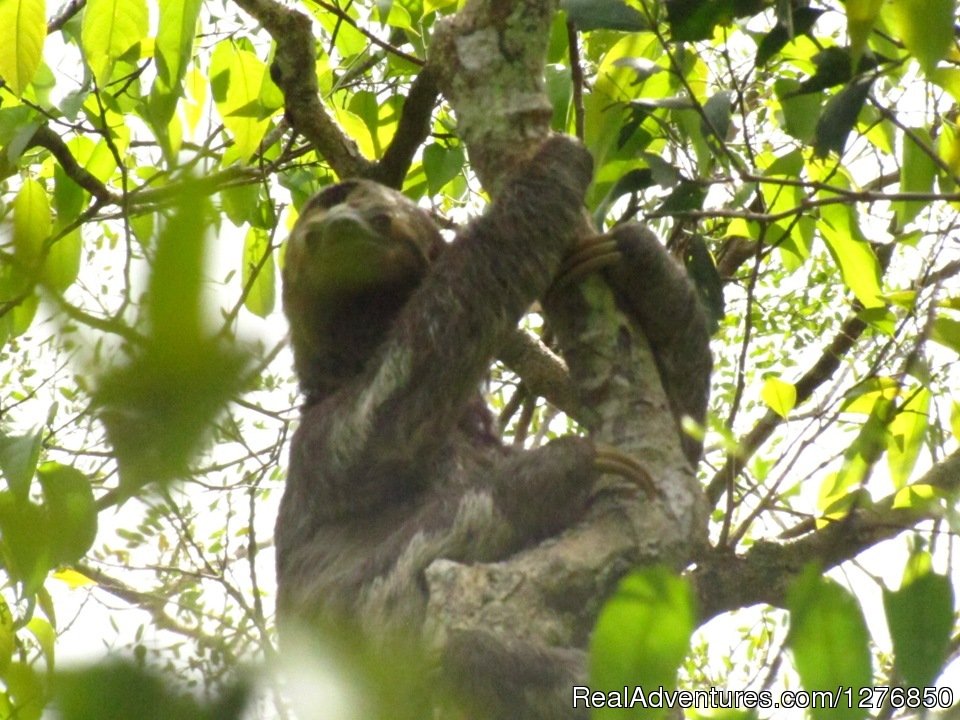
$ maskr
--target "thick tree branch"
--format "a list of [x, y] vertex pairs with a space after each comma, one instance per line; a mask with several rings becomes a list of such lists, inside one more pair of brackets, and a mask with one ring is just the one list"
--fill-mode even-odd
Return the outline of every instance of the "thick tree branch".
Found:
[[[522, 638], [568, 648], [583, 648], [599, 607], [626, 571], [638, 563], [663, 562], [682, 568], [705, 539], [706, 515], [700, 489], [684, 456], [653, 356], [641, 329], [621, 312], [609, 287], [598, 275], [550, 300], [551, 325], [564, 339], [564, 355], [571, 367], [577, 397], [589, 395], [591, 438], [635, 456], [648, 472], [659, 496], [647, 498], [637, 487], [606, 477], [599, 486], [587, 517], [561, 535], [498, 563], [465, 565], [443, 561], [434, 562], [426, 572], [429, 589], [428, 625], [440, 631], [480, 629], [510, 638]], [[457, 15], [438, 24], [429, 56], [440, 74], [440, 87], [456, 113], [459, 134], [469, 150], [471, 165], [484, 185], [495, 197], [512, 166], [532, 153], [549, 133], [552, 109], [543, 89], [545, 50], [555, 3], [545, 0], [470, 0]], [[586, 235], [593, 232], [585, 218], [580, 231]]]
[[68, 176], [102, 203], [121, 204], [120, 196], [112, 192], [97, 178], [91, 174], [77, 162], [60, 136], [45, 125], [38, 128], [28, 143], [28, 147], [43, 147], [51, 152], [58, 161], [65, 172]]
[[276, 55], [271, 71], [272, 77], [284, 94], [286, 116], [292, 127], [311, 143], [340, 178], [370, 176], [372, 163], [362, 156], [355, 142], [345, 134], [329, 115], [320, 100], [316, 74], [316, 52], [311, 20], [304, 14], [284, 6], [274, 0], [235, 0], [236, 4], [262, 24], [276, 43]]
[[390, 187], [400, 189], [415, 154], [429, 136], [431, 115], [439, 94], [437, 83], [437, 73], [433, 67], [426, 67], [417, 77], [412, 84], [405, 101], [395, 135], [380, 161], [376, 165], [368, 177]]
[[500, 351], [498, 357], [507, 367], [520, 376], [529, 391], [533, 394], [544, 398], [560, 410], [581, 422], [584, 420], [582, 407], [564, 361], [533, 335], [523, 331], [516, 331]]
[[513, 164], [526, 158], [549, 133], [552, 107], [544, 91], [543, 76], [549, 25], [556, 3], [544, 0], [509, 3], [496, 0], [479, 0], [467, 3], [454, 17], [438, 22], [430, 50], [430, 63], [439, 70], [439, 87], [456, 111], [459, 135], [468, 147], [472, 167], [486, 188], [495, 195], [500, 180]]

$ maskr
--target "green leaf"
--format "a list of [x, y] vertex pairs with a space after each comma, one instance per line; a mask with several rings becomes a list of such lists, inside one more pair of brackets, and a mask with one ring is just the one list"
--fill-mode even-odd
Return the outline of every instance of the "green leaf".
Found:
[[66, 142], [73, 155], [84, 168], [102, 182], [108, 182], [117, 169], [116, 159], [110, 150], [109, 146], [104, 140], [94, 143], [88, 136], [79, 135]]
[[236, 159], [247, 161], [256, 151], [269, 125], [268, 119], [260, 117], [260, 113], [250, 112], [248, 108], [259, 105], [259, 98], [267, 69], [257, 56], [248, 50], [239, 47], [230, 39], [220, 42], [213, 51], [210, 69], [211, 85], [216, 106], [220, 115], [236, 144], [224, 158], [224, 165]]
[[432, 143], [423, 150], [423, 165], [427, 180], [429, 192], [433, 194], [439, 193], [445, 185], [461, 173], [465, 162], [465, 156], [462, 147], [446, 147], [437, 143]]
[[149, 284], [148, 313], [151, 334], [159, 346], [174, 355], [201, 339], [201, 300], [207, 228], [212, 219], [211, 207], [205, 196], [186, 183], [178, 200], [176, 211], [167, 221], [158, 239], [155, 260]]
[[39, 458], [43, 433], [42, 428], [39, 428], [32, 433], [24, 435], [8, 435], [0, 431], [0, 468], [15, 499], [19, 501], [25, 501], [28, 497], [31, 482], [35, 472]]
[[895, 487], [899, 489], [905, 486], [913, 470], [929, 426], [929, 415], [930, 391], [922, 387], [909, 397], [889, 425], [888, 446], [888, 463]]
[[51, 671], [55, 668], [55, 649], [56, 633], [51, 623], [41, 617], [35, 616], [30, 619], [26, 627], [36, 639], [44, 656], [48, 670]]
[[83, 205], [89, 195], [85, 190], [66, 174], [61, 165], [57, 163], [54, 167], [54, 184], [53, 203], [56, 214], [56, 228], [62, 228], [76, 220], [82, 211]]
[[919, 63], [924, 71], [928, 75], [934, 71], [939, 61], [945, 57], [953, 42], [956, 7], [956, 0], [898, 0], [889, 4], [889, 10], [892, 16], [896, 33]]
[[545, 89], [553, 110], [551, 122], [551, 127], [554, 131], [561, 132], [566, 131], [572, 94], [572, 76], [569, 66], [557, 64], [548, 64], [545, 69]]
[[189, 720], [211, 720], [215, 717], [231, 720], [241, 717], [239, 713], [216, 716], [199, 705], [198, 701], [188, 694], [180, 694], [174, 684], [164, 680], [153, 672], [137, 666], [132, 661], [111, 660], [91, 666], [58, 673], [55, 679], [54, 692], [58, 716], [62, 720], [87, 720], [91, 718], [114, 720], [137, 718], [144, 720], [176, 719]]
[[89, 0], [84, 11], [81, 36], [81, 44], [88, 64], [93, 72], [98, 84], [103, 87], [109, 82], [115, 61], [148, 35], [149, 17], [146, 0]]
[[597, 209], [594, 214], [594, 219], [598, 227], [602, 227], [607, 214], [619, 198], [625, 195], [638, 192], [654, 184], [653, 171], [649, 168], [637, 168], [629, 171], [617, 180], [598, 205]]
[[789, 413], [796, 405], [797, 393], [795, 385], [775, 377], [765, 379], [760, 395], [769, 408], [785, 419]]
[[32, 502], [15, 500], [12, 494], [0, 491], [0, 541], [5, 568], [12, 579], [23, 584], [22, 594], [29, 596], [35, 594], [42, 585], [47, 574], [57, 564], [52, 560], [49, 538], [49, 519], [44, 509]]
[[0, 677], [3, 677], [6, 670], [9, 666], [15, 646], [15, 632], [13, 618], [8, 604], [4, 598], [0, 595]]
[[30, 178], [25, 179], [13, 203], [13, 235], [15, 255], [19, 263], [27, 270], [36, 270], [43, 256], [44, 244], [51, 234], [52, 223], [49, 202], [46, 190], [40, 183]]
[[378, 156], [382, 154], [382, 148], [379, 141], [380, 111], [382, 104], [376, 95], [369, 91], [359, 91], [351, 95], [348, 106], [349, 111], [361, 119], [365, 125], [369, 133], [374, 153]]
[[144, 348], [128, 365], [114, 368], [101, 375], [94, 398], [119, 464], [123, 495], [132, 494], [148, 481], [167, 481], [188, 473], [189, 464], [201, 450], [217, 415], [240, 387], [246, 356], [240, 349], [225, 344], [204, 330], [201, 312], [206, 231], [213, 217], [205, 194], [187, 185], [179, 197], [175, 214], [168, 219], [156, 243], [155, 259], [147, 293], [149, 331]]
[[788, 42], [801, 35], [809, 33], [817, 19], [823, 14], [824, 10], [807, 7], [795, 7], [792, 3], [787, 6], [787, 11], [791, 14], [790, 18], [792, 27], [781, 18], [773, 29], [764, 36], [758, 46], [755, 61], [756, 65], [761, 66], [780, 51]]
[[221, 204], [223, 211], [231, 222], [239, 227], [251, 221], [257, 211], [260, 189], [256, 184], [245, 184], [225, 187], [220, 191]]
[[50, 531], [51, 555], [52, 561], [57, 564], [74, 562], [83, 557], [93, 544], [97, 531], [97, 510], [89, 480], [80, 470], [53, 462], [46, 462], [38, 470], [38, 478], [43, 489], [44, 507], [48, 514]]
[[41, 63], [44, 43], [47, 33], [45, 11], [45, 0], [0, 0], [0, 26], [3, 30], [4, 39], [0, 44], [0, 77], [4, 80], [15, 95], [20, 96], [30, 83]]
[[[34, 109], [21, 105], [13, 107], [0, 107], [0, 144], [3, 148], [8, 160], [13, 163], [18, 160], [27, 143], [41, 124]], [[10, 0], [0, 0], [1, 3]]]
[[812, 58], [817, 70], [813, 76], [802, 83], [799, 89], [799, 93], [812, 93], [846, 83], [853, 77], [853, 63], [848, 49], [839, 47], [828, 47]]
[[78, 277], [81, 262], [82, 244], [80, 228], [79, 227], [58, 238], [50, 244], [44, 263], [41, 276], [45, 284], [61, 292], [67, 289]]
[[668, 21], [670, 25], [673, 41], [687, 41], [712, 38], [714, 28], [718, 25], [726, 24], [736, 18], [757, 14], [764, 9], [765, 3], [761, 0], [671, 0], [666, 3]]
[[837, 204], [822, 207], [821, 212], [821, 219], [817, 226], [835, 262], [840, 269], [844, 283], [866, 308], [882, 307], [883, 303], [881, 296], [879, 263], [870, 245], [863, 239], [857, 223], [856, 211], [854, 207]]
[[10, 717], [19, 720], [39, 720], [43, 712], [47, 699], [47, 687], [40, 676], [33, 667], [25, 662], [15, 662], [10, 665], [4, 678], [8, 693], [12, 697], [14, 709]]
[[891, 402], [897, 397], [901, 390], [901, 384], [893, 378], [885, 376], [876, 376], [867, 379], [857, 384], [846, 394], [845, 399], [841, 407], [841, 412], [856, 413], [868, 415], [875, 410], [876, 404], [881, 398]]
[[665, 213], [701, 210], [706, 196], [706, 190], [697, 183], [689, 180], [683, 180], [663, 202], [658, 210]]
[[783, 128], [788, 134], [804, 143], [811, 143], [815, 136], [816, 128], [820, 113], [821, 97], [816, 94], [799, 94], [800, 84], [797, 80], [790, 78], [780, 78], [774, 81], [774, 91], [779, 98], [783, 117]]
[[437, 10], [441, 10], [457, 4], [457, 0], [423, 0], [423, 13], [426, 15]]
[[[900, 191], [923, 193], [932, 191], [937, 171], [937, 166], [932, 158], [935, 156], [934, 143], [927, 128], [917, 128], [908, 133], [904, 133], [900, 174]], [[894, 203], [898, 227], [902, 228], [930, 203], [922, 201], [901, 201]]]
[[627, 5], [621, 0], [560, 0], [560, 8], [566, 11], [569, 21], [575, 24], [579, 31], [588, 31], [598, 29], [606, 29], [633, 32], [649, 29], [649, 23], [644, 15], [637, 10]]
[[160, 16], [155, 48], [157, 75], [150, 94], [151, 116], [157, 126], [166, 126], [173, 116], [181, 93], [181, 83], [192, 54], [193, 44], [202, 0], [160, 0]]
[[[353, 23], [343, 22], [336, 14], [323, 10], [316, 11], [315, 17], [327, 33], [333, 38], [336, 50], [345, 58], [350, 58], [364, 53], [368, 48], [369, 41]], [[356, 18], [356, 10], [351, 7], [350, 14]]]
[[879, 15], [884, 0], [846, 0], [847, 25], [852, 59], [855, 67], [866, 47], [869, 36]]
[[[689, 650], [690, 640], [696, 621], [695, 597], [688, 582], [662, 567], [650, 567], [632, 573], [622, 580], [616, 592], [604, 606], [598, 618], [590, 644], [590, 684], [592, 688], [605, 691], [619, 691], [625, 686], [640, 686], [647, 692], [660, 688], [671, 689], [675, 687], [678, 668]], [[624, 710], [615, 708], [601, 708], [590, 715], [597, 720], [622, 718]], [[640, 713], [629, 716], [635, 718], [663, 717], [663, 710], [648, 710], [646, 714]]]
[[899, 590], [894, 592], [884, 589], [883, 601], [894, 652], [895, 666], [906, 686], [920, 688], [931, 685], [942, 670], [949, 652], [951, 632], [953, 627], [954, 595], [950, 579], [929, 571], [909, 579], [906, 574]]
[[13, 310], [0, 317], [0, 338], [6, 336], [17, 337], [23, 334], [31, 325], [39, 305], [39, 298], [35, 293], [31, 293], [16, 305]]
[[249, 288], [244, 303], [248, 310], [259, 317], [266, 317], [274, 310], [276, 289], [275, 263], [268, 232], [260, 228], [252, 227], [248, 230], [244, 243], [242, 281], [244, 288]]
[[722, 143], [726, 141], [730, 130], [731, 114], [733, 95], [731, 91], [726, 90], [718, 92], [709, 98], [703, 106], [704, 119], [701, 132], [705, 137], [714, 135], [718, 141]]
[[815, 153], [820, 157], [826, 157], [831, 150], [842, 154], [848, 135], [853, 128], [868, 96], [874, 77], [861, 77], [855, 79], [846, 87], [828, 101], [817, 124], [815, 134]]
[[874, 395], [876, 399], [866, 421], [862, 425], [857, 436], [846, 449], [843, 455], [844, 463], [834, 481], [823, 483], [817, 505], [826, 512], [832, 512], [836, 516], [842, 516], [848, 508], [847, 504], [834, 508], [833, 503], [846, 494], [850, 488], [862, 485], [868, 474], [889, 444], [888, 427], [894, 416], [895, 405], [893, 399], [884, 394]]
[[[813, 690], [842, 686], [865, 687], [871, 685], [872, 669], [868, 630], [860, 607], [855, 598], [833, 580], [823, 577], [816, 566], [808, 566], [788, 590], [787, 605], [790, 612], [790, 625], [786, 643], [792, 653], [804, 689]], [[810, 708], [811, 716], [817, 720], [859, 719], [867, 716], [866, 710], [841, 703], [835, 708]]]
[[940, 344], [951, 349], [960, 354], [960, 322], [951, 318], [941, 316], [936, 318], [933, 323], [931, 334], [931, 339]]

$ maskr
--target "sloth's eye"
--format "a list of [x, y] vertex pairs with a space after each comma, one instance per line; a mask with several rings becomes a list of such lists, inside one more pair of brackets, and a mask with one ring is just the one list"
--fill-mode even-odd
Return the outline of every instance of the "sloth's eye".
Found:
[[392, 226], [392, 219], [388, 213], [378, 213], [368, 218], [369, 225], [375, 232], [384, 237], [390, 237]]

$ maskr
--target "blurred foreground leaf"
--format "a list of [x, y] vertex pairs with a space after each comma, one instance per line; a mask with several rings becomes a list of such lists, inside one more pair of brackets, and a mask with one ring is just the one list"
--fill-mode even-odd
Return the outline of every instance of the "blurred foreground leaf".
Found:
[[[790, 612], [790, 626], [787, 641], [804, 688], [812, 690], [842, 686], [867, 687], [873, 677], [868, 632], [862, 611], [856, 599], [835, 581], [821, 576], [819, 568], [811, 564], [793, 584], [788, 593], [788, 608]], [[834, 708], [811, 708], [813, 718], [861, 718], [866, 716], [866, 710], [841, 704]]]
[[[678, 668], [689, 650], [691, 637], [696, 621], [695, 601], [689, 583], [662, 567], [651, 567], [629, 574], [620, 584], [615, 594], [602, 609], [595, 628], [590, 650], [590, 687], [607, 692], [621, 692], [624, 687], [641, 687], [646, 694], [662, 689], [668, 691], [675, 688]], [[610, 706], [596, 709], [592, 717], [599, 719], [624, 717], [623, 707]], [[649, 707], [634, 709], [633, 718], [662, 717], [667, 711], [662, 708]]]
[[127, 497], [144, 484], [151, 481], [165, 482], [187, 473], [190, 462], [200, 453], [211, 425], [226, 403], [240, 390], [247, 359], [243, 350], [207, 333], [201, 322], [201, 315], [205, 236], [213, 215], [204, 194], [188, 189], [181, 196], [179, 206], [160, 233], [147, 296], [149, 325], [146, 341], [129, 364], [112, 369], [101, 376], [95, 398], [120, 467], [122, 495]]
[[232, 687], [216, 703], [202, 705], [192, 697], [180, 693], [162, 678], [130, 663], [112, 661], [76, 671], [58, 674], [54, 683], [54, 702], [59, 711], [58, 717], [62, 720], [87, 720], [92, 717], [101, 720], [171, 720], [233, 720], [242, 716], [247, 694], [245, 686]]

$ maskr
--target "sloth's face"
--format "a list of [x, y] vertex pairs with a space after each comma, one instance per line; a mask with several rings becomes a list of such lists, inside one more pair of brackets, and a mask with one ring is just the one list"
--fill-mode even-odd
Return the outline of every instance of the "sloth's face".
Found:
[[415, 287], [423, 277], [430, 262], [442, 245], [442, 239], [426, 212], [398, 192], [369, 181], [348, 181], [323, 190], [306, 203], [288, 241], [284, 274], [285, 296], [288, 288], [299, 295], [305, 294], [311, 297], [311, 304], [336, 302], [348, 297], [373, 291]]

